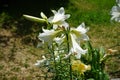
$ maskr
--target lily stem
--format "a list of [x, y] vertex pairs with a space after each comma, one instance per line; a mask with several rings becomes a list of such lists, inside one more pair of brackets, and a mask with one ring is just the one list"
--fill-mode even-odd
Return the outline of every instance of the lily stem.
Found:
[[55, 75], [57, 75], [57, 72], [56, 63], [54, 51], [54, 45], [52, 45], [52, 49], [53, 59], [54, 63]]
[[[70, 48], [69, 41], [69, 28], [66, 32], [67, 45], [67, 52], [69, 53], [70, 50], [68, 49]], [[70, 71], [69, 69], [70, 80], [72, 80], [72, 70], [71, 61], [71, 57], [69, 57], [69, 67]]]

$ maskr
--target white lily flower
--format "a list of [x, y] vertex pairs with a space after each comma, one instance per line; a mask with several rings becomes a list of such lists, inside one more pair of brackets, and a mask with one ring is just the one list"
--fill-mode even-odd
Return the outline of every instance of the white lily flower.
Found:
[[43, 41], [44, 44], [44, 42], [48, 43], [48, 45], [52, 44], [53, 39], [57, 36], [57, 34], [61, 32], [61, 30], [58, 30], [56, 31], [52, 29], [53, 30], [47, 30], [43, 29], [43, 33], [40, 33], [38, 37], [39, 39]]
[[85, 24], [83, 23], [76, 28], [71, 28], [71, 34], [75, 34], [73, 35], [75, 39], [79, 41], [82, 40], [89, 40], [89, 38], [86, 34], [86, 33], [89, 29], [90, 28], [85, 28]]
[[40, 67], [44, 65], [47, 61], [46, 57], [44, 56], [41, 57], [44, 59], [40, 60], [37, 60], [37, 63], [34, 64], [35, 66]]
[[49, 22], [53, 24], [53, 28], [56, 29], [58, 26], [63, 27], [61, 26], [67, 27], [70, 25], [66, 22], [64, 21], [70, 17], [70, 15], [68, 14], [65, 15], [65, 12], [63, 7], [61, 7], [58, 11], [57, 13], [55, 10], [52, 10], [52, 11], [54, 15], [55, 16], [50, 17], [48, 20]]
[[120, 8], [120, 0], [116, 0], [116, 2]]
[[76, 58], [79, 59], [81, 58], [81, 55], [87, 53], [87, 50], [83, 50], [80, 46], [76, 41], [73, 35], [71, 33], [71, 37], [72, 47], [69, 54], [74, 53]]
[[71, 28], [70, 33], [70, 39], [72, 43], [71, 45], [71, 49], [68, 55], [65, 56], [65, 58], [67, 58], [73, 53], [75, 53], [75, 57], [78, 59], [82, 58], [81, 57], [81, 54], [83, 54], [87, 53], [87, 50], [83, 50], [80, 46], [80, 41], [83, 40], [89, 40], [89, 38], [86, 33], [89, 29], [90, 28], [85, 28], [85, 24], [83, 23], [76, 28]]
[[76, 30], [77, 31], [81, 32], [81, 34], [85, 34], [89, 29], [90, 28], [85, 29], [85, 24], [83, 23], [79, 25]]
[[113, 6], [111, 11], [110, 14], [112, 15], [111, 20], [116, 20], [114, 21], [120, 22], [120, 5], [116, 6]]

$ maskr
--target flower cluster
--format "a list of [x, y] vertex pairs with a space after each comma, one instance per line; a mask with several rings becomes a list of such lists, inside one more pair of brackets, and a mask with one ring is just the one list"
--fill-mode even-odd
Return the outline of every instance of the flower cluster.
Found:
[[[44, 43], [42, 44], [47, 44], [49, 48], [49, 49], [53, 46], [55, 45], [52, 43], [55, 43], [60, 46], [63, 44], [67, 43], [69, 43], [65, 45], [69, 45], [69, 47], [65, 46], [64, 46], [60, 48], [59, 46], [59, 49], [56, 45], [53, 51], [55, 55], [55, 60], [60, 60], [60, 58], [65, 59], [66, 59], [73, 55], [76, 59], [80, 59], [82, 54], [83, 54], [87, 53], [87, 49], [82, 49], [82, 47], [80, 45], [80, 41], [83, 40], [89, 40], [89, 38], [86, 33], [89, 29], [90, 28], [85, 28], [85, 24], [84, 23], [80, 24], [77, 28], [71, 28], [67, 22], [66, 21], [70, 16], [69, 14], [65, 14], [64, 8], [62, 6], [58, 11], [52, 10], [52, 11], [54, 15], [54, 16], [47, 18], [47, 17], [42, 11], [41, 13], [41, 17], [43, 18], [38, 18], [31, 16], [27, 15], [23, 15], [27, 18], [30, 19], [32, 19], [48, 23], [48, 24], [52, 25], [52, 28], [50, 29], [44, 29], [43, 27], [43, 32], [38, 34], [40, 35], [37, 37]], [[44, 55], [42, 60], [38, 60], [36, 64], [34, 65], [38, 66], [42, 66], [48, 62], [46, 58], [45, 57]], [[67, 48], [66, 49], [68, 48], [68, 52], [64, 52], [67, 51], [61, 48]], [[63, 55], [63, 57], [60, 56]]]
[[[62, 80], [62, 78], [65, 78], [65, 80], [86, 80], [90, 79], [95, 80], [109, 80], [109, 78], [105, 72], [104, 69], [104, 61], [110, 56], [106, 54], [103, 48], [98, 49], [94, 49], [90, 43], [88, 35], [86, 34], [89, 29], [90, 28], [86, 28], [84, 22], [75, 28], [76, 27], [70, 27], [66, 20], [67, 19], [70, 17], [70, 14], [65, 14], [64, 8], [62, 6], [58, 11], [52, 10], [52, 11], [54, 15], [48, 18], [42, 11], [41, 14], [41, 18], [39, 18], [27, 15], [23, 15], [25, 18], [30, 20], [40, 22], [48, 24], [46, 28], [42, 27], [42, 32], [39, 33], [38, 38], [42, 43], [42, 47], [43, 45], [45, 47], [47, 51], [45, 55], [43, 55], [41, 60], [37, 60], [37, 61], [35, 64], [35, 66], [40, 67], [46, 67], [54, 74], [55, 72], [55, 75], [52, 80]], [[115, 19], [115, 21], [119, 21], [119, 18], [118, 18], [120, 15], [119, 10], [120, 2], [117, 0], [118, 5], [113, 7], [111, 13], [112, 17], [111, 20]], [[81, 42], [86, 42], [82, 44], [81, 43]], [[111, 51], [110, 49], [109, 51]], [[114, 52], [116, 52], [115, 50]], [[69, 74], [69, 78], [68, 76]]]

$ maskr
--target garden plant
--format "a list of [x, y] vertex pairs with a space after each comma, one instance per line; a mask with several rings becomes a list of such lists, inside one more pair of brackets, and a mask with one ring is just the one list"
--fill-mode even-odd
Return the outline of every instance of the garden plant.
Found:
[[[106, 52], [103, 47], [97, 48], [92, 47], [91, 41], [87, 33], [89, 31], [89, 27], [86, 27], [84, 22], [82, 23], [77, 27], [72, 27], [67, 23], [66, 19], [70, 18], [70, 14], [65, 14], [64, 8], [62, 6], [58, 11], [52, 10], [52, 11], [54, 15], [48, 18], [42, 11], [41, 14], [41, 18], [39, 18], [27, 15], [23, 15], [25, 18], [31, 20], [46, 24], [42, 28], [43, 32], [40, 32], [38, 38], [41, 42], [42, 43], [38, 46], [44, 48], [45, 52], [41, 60], [37, 60], [36, 64], [34, 65], [40, 68], [45, 68], [47, 72], [52, 74], [52, 80], [109, 80], [109, 76], [105, 71], [105, 64], [106, 60], [110, 57], [110, 53], [113, 51], [109, 50], [110, 51]], [[112, 17], [111, 20], [112, 20], [116, 17]], [[47, 74], [44, 75], [48, 76]]]
[[32, 1], [34, 0], [26, 1], [17, 0], [13, 2], [8, 0], [1, 0], [0, 3], [0, 43], [0, 80], [119, 80], [120, 76], [120, 35], [120, 29], [119, 31], [120, 23], [120, 0], [74, 0], [40, 0]]

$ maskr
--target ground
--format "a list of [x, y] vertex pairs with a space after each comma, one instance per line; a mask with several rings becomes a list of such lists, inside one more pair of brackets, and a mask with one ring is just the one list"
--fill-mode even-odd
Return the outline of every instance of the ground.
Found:
[[[2, 28], [0, 30], [0, 66], [0, 79], [3, 80], [33, 80], [34, 77], [34, 80], [45, 80], [40, 77], [41, 75], [42, 77], [42, 70], [33, 65], [37, 61], [35, 60], [41, 59], [42, 54], [44, 54], [44, 51], [41, 49], [36, 47], [36, 45], [34, 45], [35, 41], [37, 42], [36, 35], [29, 34], [29, 35], [22, 36], [18, 35], [10, 29], [6, 29]], [[120, 52], [120, 46], [119, 41], [120, 39], [118, 35], [120, 33], [118, 29], [119, 28], [118, 26], [119, 24], [116, 25], [112, 27], [112, 26], [105, 28], [104, 26], [100, 26], [102, 27], [98, 29], [100, 30], [96, 32], [96, 28], [97, 29], [99, 28], [93, 27], [89, 30], [88, 35], [90, 35], [91, 41], [94, 47], [98, 47], [103, 46], [106, 50], [109, 49], [109, 48], [118, 50], [119, 51], [115, 53], [115, 55], [113, 54], [112, 58], [109, 59], [106, 64], [106, 70], [110, 75], [112, 78], [119, 77], [120, 75]], [[100, 27], [99, 25], [98, 27]], [[111, 35], [112, 33], [112, 37]]]

